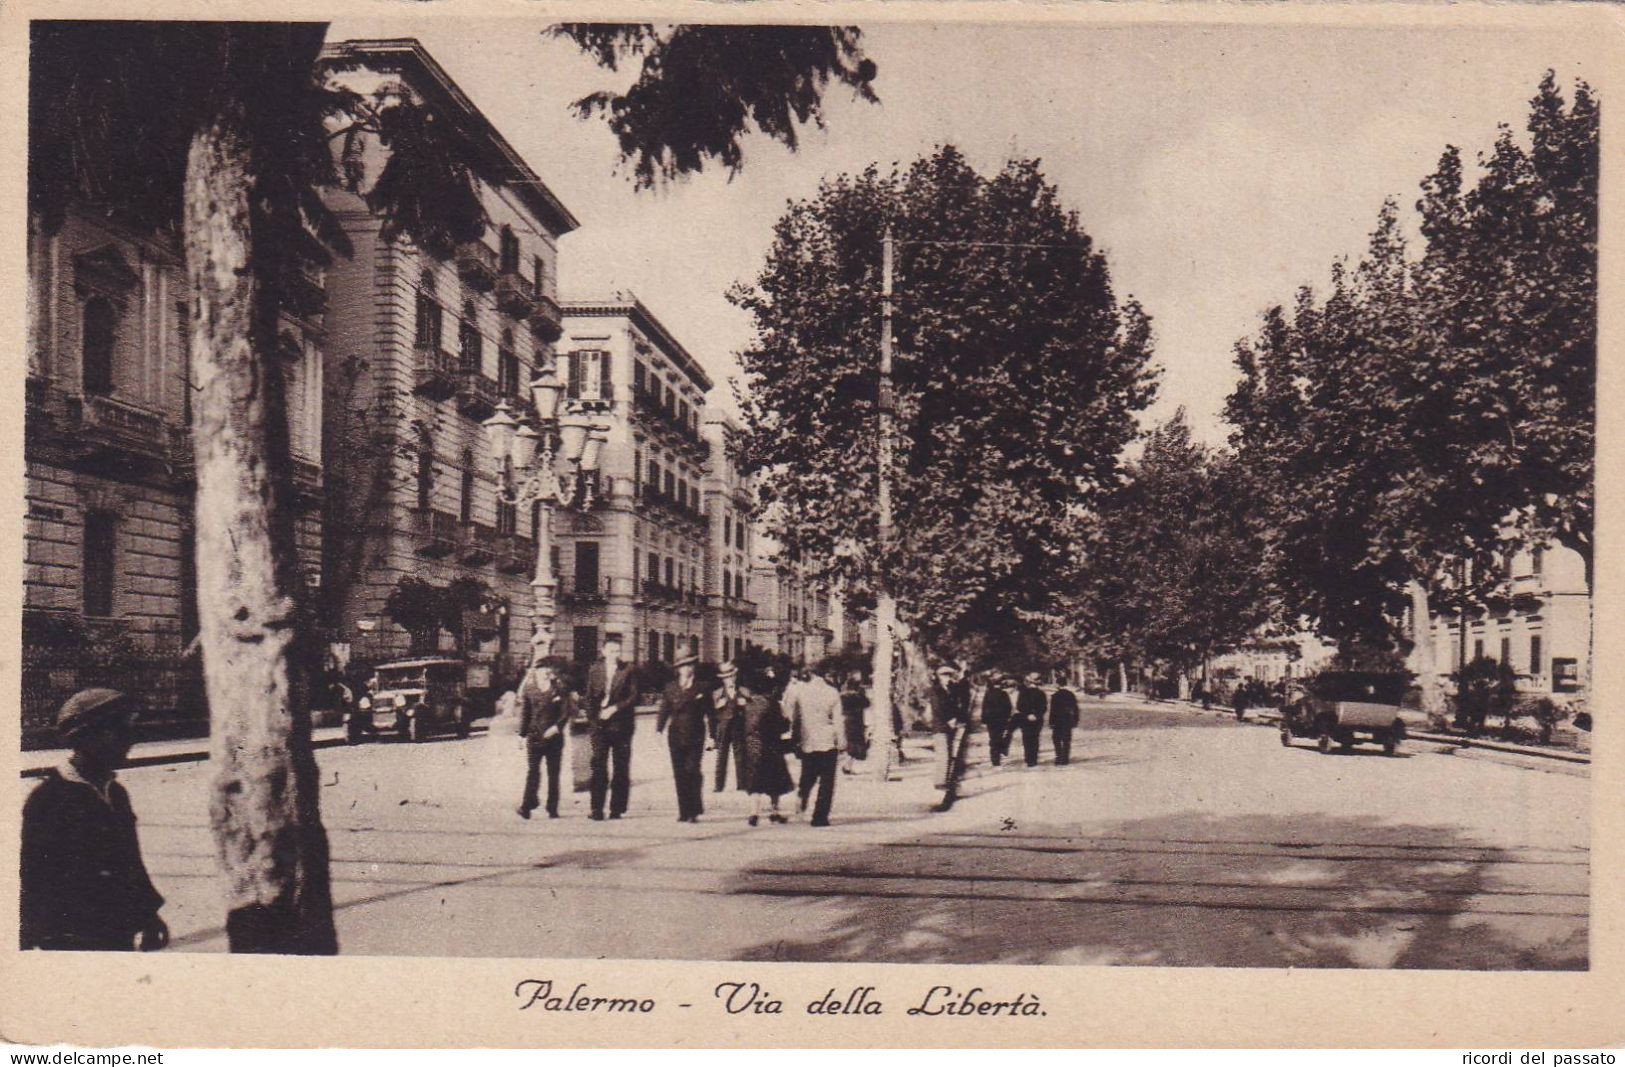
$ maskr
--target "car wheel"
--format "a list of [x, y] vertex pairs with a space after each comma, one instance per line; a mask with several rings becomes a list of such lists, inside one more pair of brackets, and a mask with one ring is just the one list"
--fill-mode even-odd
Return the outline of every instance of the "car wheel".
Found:
[[1352, 750], [1356, 744], [1352, 737], [1339, 737], [1338, 743], [1341, 750], [1346, 751]]
[[425, 738], [427, 731], [427, 717], [421, 713], [409, 718], [407, 722], [407, 739], [413, 742], [420, 742]]
[[1394, 756], [1396, 752], [1398, 741], [1398, 737], [1391, 732], [1384, 736], [1383, 745], [1383, 751], [1386, 756]]
[[1322, 731], [1319, 735], [1317, 745], [1319, 752], [1323, 754], [1329, 754], [1331, 747], [1332, 738], [1329, 732]]

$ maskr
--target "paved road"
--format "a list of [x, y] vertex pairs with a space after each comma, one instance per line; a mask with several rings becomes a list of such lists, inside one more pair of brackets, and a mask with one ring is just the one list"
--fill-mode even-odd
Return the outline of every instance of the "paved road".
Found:
[[[639, 728], [632, 813], [620, 823], [588, 822], [582, 795], [568, 799], [564, 819], [523, 822], [514, 814], [519, 756], [512, 739], [387, 743], [320, 751], [341, 943], [350, 954], [1258, 966], [1569, 969], [1587, 966], [1588, 779], [1580, 769], [1527, 766], [1413, 746], [1392, 760], [1371, 749], [1321, 756], [1310, 747], [1281, 748], [1274, 731], [1156, 705], [1086, 704], [1072, 767], [982, 768], [953, 812], [938, 816], [923, 746], [894, 782], [842, 777], [833, 827], [746, 825], [741, 794], [706, 795], [711, 809], [698, 826], [677, 824], [663, 737]], [[141, 819], [143, 842], [181, 951], [224, 949], [206, 820], [207, 763], [125, 771]]]

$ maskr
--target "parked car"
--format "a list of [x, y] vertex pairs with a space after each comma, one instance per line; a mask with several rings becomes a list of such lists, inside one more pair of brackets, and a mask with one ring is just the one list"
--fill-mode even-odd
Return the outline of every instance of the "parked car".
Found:
[[1311, 676], [1303, 686], [1293, 686], [1282, 708], [1280, 735], [1282, 745], [1290, 747], [1294, 738], [1314, 738], [1321, 753], [1328, 753], [1333, 742], [1346, 749], [1364, 741], [1382, 744], [1385, 753], [1392, 756], [1405, 736], [1405, 726], [1399, 711], [1411, 677], [1405, 672], [1350, 671], [1327, 671]]
[[402, 740], [420, 741], [433, 733], [449, 729], [459, 737], [467, 737], [475, 712], [476, 699], [469, 693], [469, 665], [457, 658], [422, 658], [385, 663], [377, 668], [366, 694], [359, 699], [354, 710], [346, 714], [346, 737], [352, 744], [383, 731], [394, 730]]

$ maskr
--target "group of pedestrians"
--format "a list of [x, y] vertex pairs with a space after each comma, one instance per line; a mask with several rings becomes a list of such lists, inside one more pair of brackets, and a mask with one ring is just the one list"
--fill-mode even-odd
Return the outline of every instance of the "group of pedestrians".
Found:
[[[978, 721], [987, 734], [991, 765], [1001, 766], [1017, 733], [1021, 738], [1025, 766], [1032, 767], [1039, 763], [1042, 733], [1048, 724], [1057, 766], [1070, 764], [1073, 734], [1079, 722], [1079, 705], [1075, 692], [1063, 681], [1047, 694], [1037, 671], [1027, 674], [1020, 685], [1013, 685], [1010, 677], [995, 671], [972, 677], [947, 663], [937, 667], [928, 697], [933, 733], [938, 737], [938, 787], [944, 791], [940, 809], [952, 806], [966, 765], [969, 738]], [[979, 718], [972, 715], [972, 708], [979, 705]]]
[[[746, 682], [733, 662], [721, 664], [715, 686], [700, 684], [697, 657], [689, 653], [673, 662], [675, 678], [660, 691], [655, 728], [667, 738], [679, 822], [694, 823], [704, 813], [705, 751], [715, 748], [713, 791], [723, 792], [731, 760], [737, 788], [753, 798], [749, 825], [758, 826], [765, 804], [771, 822], [789, 821], [780, 809], [781, 799], [795, 789], [802, 813], [812, 803], [811, 826], [828, 826], [839, 758], [848, 747], [851, 729], [845, 697], [834, 683], [843, 679], [831, 663], [781, 678], [771, 667]], [[638, 703], [643, 696], [635, 667], [621, 658], [621, 640], [612, 634], [604, 639], [601, 657], [590, 666], [580, 697], [570, 690], [563, 661], [546, 657], [533, 663], [512, 699], [516, 704], [528, 767], [518, 815], [528, 820], [541, 805], [541, 777], [545, 767], [547, 782], [545, 810], [550, 818], [558, 818], [563, 745], [569, 722], [579, 715], [588, 723], [590, 750], [590, 818], [620, 820], [627, 811], [631, 788], [630, 769]], [[799, 782], [792, 780], [786, 760], [793, 753], [800, 762]]]

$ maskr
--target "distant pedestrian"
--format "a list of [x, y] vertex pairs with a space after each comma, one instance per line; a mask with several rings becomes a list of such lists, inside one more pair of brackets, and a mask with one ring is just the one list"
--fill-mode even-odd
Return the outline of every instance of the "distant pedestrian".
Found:
[[1048, 704], [1044, 691], [1039, 687], [1040, 675], [1036, 672], [1027, 674], [1024, 684], [1018, 692], [1015, 709], [1015, 724], [1021, 731], [1026, 766], [1032, 767], [1038, 764], [1041, 733]]
[[560, 775], [565, 731], [576, 710], [575, 698], [563, 681], [563, 662], [548, 657], [536, 662], [521, 685], [519, 692], [520, 715], [519, 732], [527, 757], [527, 770], [523, 794], [518, 814], [527, 820], [539, 805], [540, 772], [544, 760], [547, 768], [547, 793], [546, 810], [549, 818], [559, 818]]
[[1237, 685], [1232, 696], [1232, 705], [1236, 720], [1242, 720], [1249, 705], [1250, 687], [1250, 682], [1242, 682]]
[[20, 857], [21, 892], [20, 939], [22, 949], [122, 951], [163, 949], [169, 942], [169, 930], [159, 914], [164, 901], [153, 885], [142, 859], [132, 805], [115, 772], [125, 764], [133, 739], [134, 711], [126, 697], [113, 689], [83, 689], [65, 701], [56, 718], [57, 734], [72, 747], [71, 755], [32, 790], [23, 808]]
[[739, 674], [737, 666], [731, 662], [725, 662], [718, 670], [718, 685], [712, 695], [712, 708], [711, 737], [716, 749], [714, 783], [714, 792], [721, 792], [725, 789], [729, 762], [732, 756], [736, 778], [740, 775], [740, 762], [743, 758], [743, 746], [744, 742], [742, 720], [745, 705], [749, 695], [739, 688]]
[[834, 666], [828, 666], [788, 689], [783, 706], [785, 715], [791, 724], [793, 736], [801, 762], [799, 786], [799, 810], [804, 813], [815, 785], [818, 793], [810, 825], [816, 827], [828, 826], [835, 785], [837, 759], [844, 745], [840, 695], [828, 679], [836, 674]]
[[690, 652], [679, 657], [674, 663], [677, 678], [663, 690], [657, 720], [657, 732], [666, 732], [671, 758], [678, 810], [677, 821], [695, 823], [703, 812], [703, 761], [708, 723], [713, 718], [709, 693], [696, 682], [697, 656]]
[[780, 798], [795, 788], [784, 759], [791, 740], [791, 725], [776, 702], [765, 695], [741, 687], [738, 691], [743, 704], [737, 714], [738, 733], [741, 741], [739, 758], [736, 763], [736, 774], [740, 789], [748, 794], [753, 802], [752, 814], [746, 820], [751, 827], [758, 826], [764, 799], [771, 803], [770, 821], [784, 824], [787, 820], [779, 811]]
[[1073, 732], [1079, 721], [1079, 706], [1076, 696], [1063, 680], [1052, 695], [1049, 704], [1049, 717], [1056, 765], [1069, 765]]
[[841, 690], [841, 702], [846, 748], [843, 760], [843, 772], [850, 774], [854, 772], [854, 762], [867, 759], [868, 743], [866, 712], [869, 701], [863, 685], [861, 672], [848, 672]]
[[609, 801], [609, 819], [621, 819], [629, 804], [632, 746], [635, 727], [635, 708], [640, 696], [635, 667], [621, 661], [621, 642], [618, 634], [606, 634], [602, 648], [602, 658], [589, 667], [583, 704], [591, 729], [591, 774], [590, 785], [591, 819], [603, 820], [606, 793]]
[[933, 684], [928, 692], [933, 732], [937, 742], [939, 767], [937, 787], [944, 791], [940, 808], [945, 810], [952, 805], [956, 795], [959, 776], [959, 744], [969, 723], [969, 685], [958, 678], [958, 673], [951, 664], [942, 664], [936, 670]]
[[1004, 687], [1005, 681], [1001, 675], [994, 674], [989, 677], [981, 708], [982, 723], [987, 735], [992, 766], [999, 766], [1008, 750], [1012, 703], [1009, 695]]

